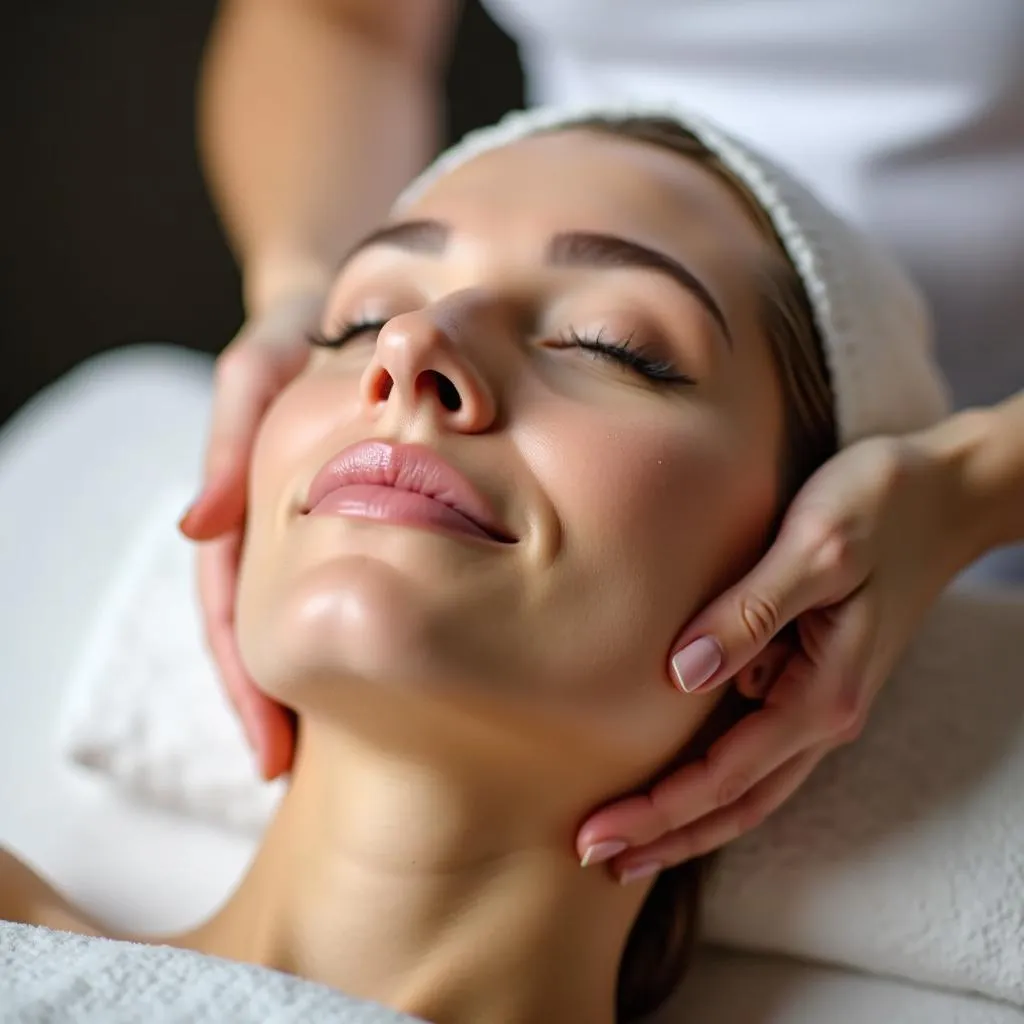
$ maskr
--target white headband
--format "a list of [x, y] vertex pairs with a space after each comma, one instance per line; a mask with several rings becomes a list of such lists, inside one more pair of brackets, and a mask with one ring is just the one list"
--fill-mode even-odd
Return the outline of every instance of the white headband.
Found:
[[936, 422], [948, 412], [947, 390], [933, 357], [929, 319], [919, 293], [896, 263], [859, 231], [836, 216], [790, 174], [705, 119], [674, 104], [547, 107], [511, 113], [494, 126], [475, 131], [438, 157], [399, 197], [395, 209], [407, 206], [438, 178], [480, 154], [539, 132], [590, 119], [669, 118], [693, 134], [743, 182], [767, 213], [805, 287], [816, 317], [835, 398], [840, 443], [844, 446], [869, 435], [908, 432]]

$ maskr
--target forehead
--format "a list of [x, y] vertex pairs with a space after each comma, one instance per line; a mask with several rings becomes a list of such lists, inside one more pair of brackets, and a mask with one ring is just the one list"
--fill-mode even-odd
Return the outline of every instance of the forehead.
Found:
[[698, 161], [662, 147], [588, 129], [572, 129], [529, 137], [477, 156], [437, 180], [403, 212], [403, 216], [429, 216], [448, 221], [458, 230], [499, 241], [548, 235], [559, 230], [587, 229], [621, 235], [677, 255], [697, 259], [709, 269], [761, 265], [770, 247], [731, 186]]

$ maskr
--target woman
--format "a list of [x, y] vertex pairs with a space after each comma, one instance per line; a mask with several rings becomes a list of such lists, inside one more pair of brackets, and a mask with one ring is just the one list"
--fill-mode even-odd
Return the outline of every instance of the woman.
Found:
[[[253, 455], [237, 621], [242, 661], [263, 694], [297, 713], [298, 743], [291, 784], [248, 875], [220, 913], [175, 944], [298, 973], [437, 1022], [626, 1021], [661, 1004], [680, 977], [693, 937], [700, 862], [618, 880], [573, 846], [579, 822], [597, 804], [648, 785], [753, 705], [719, 689], [683, 702], [667, 683], [659, 653], [683, 618], [746, 571], [764, 550], [791, 495], [842, 440], [882, 423], [923, 424], [937, 412], [920, 312], [899, 274], [831, 221], [806, 195], [706, 126], [699, 137], [664, 117], [551, 115], [470, 141], [404, 198], [391, 218], [349, 253], [333, 287], [308, 362], [264, 416]], [[10, 861], [1, 890], [5, 915], [60, 927], [97, 930]], [[905, 369], [889, 409], [871, 403], [841, 349], [859, 323], [885, 328], [875, 351], [882, 364]], [[790, 223], [802, 208], [833, 245], [835, 280], [821, 279], [809, 236]], [[767, 648], [737, 682], [752, 693], [783, 643]], [[868, 299], [868, 312], [837, 317], [844, 300]], [[876, 282], [863, 293], [844, 292], [843, 276]], [[825, 365], [826, 350], [835, 375], [838, 415]], [[904, 443], [925, 444], [926, 429]]]
[[[755, 570], [690, 621], [663, 653], [684, 688], [722, 685], [788, 623], [818, 637], [813, 687], [791, 693], [775, 727], [734, 733], [662, 789], [593, 817], [580, 832], [579, 843], [626, 851], [614, 861], [622, 871], [652, 860], [678, 861], [731, 839], [782, 803], [803, 777], [778, 770], [799, 755], [807, 765], [859, 732], [874, 698], [939, 586], [921, 567], [941, 565], [946, 583], [973, 558], [1024, 535], [1024, 397], [996, 404], [1024, 386], [1024, 312], [1019, 269], [1024, 263], [1024, 64], [1024, 13], [1016, 0], [945, 4], [787, 0], [760, 8], [736, 0], [707, 4], [493, 0], [488, 5], [521, 46], [531, 98], [547, 102], [682, 98], [798, 170], [835, 206], [888, 244], [910, 266], [937, 314], [938, 349], [958, 406], [992, 406], [990, 411], [949, 420], [943, 461], [977, 450], [986, 472], [950, 485], [955, 505], [971, 506], [969, 553], [959, 542], [966, 523], [938, 521], [933, 514], [936, 480], [951, 475], [906, 458], [901, 447], [878, 442], [847, 452], [796, 502], [793, 521]], [[251, 686], [238, 660], [231, 622], [247, 457], [262, 410], [305, 360], [304, 331], [315, 319], [337, 258], [375, 220], [427, 158], [438, 134], [439, 78], [457, 6], [445, 0], [306, 0], [264, 3], [225, 0], [210, 46], [202, 93], [204, 151], [215, 196], [242, 262], [248, 323], [221, 359], [205, 490], [183, 525], [192, 537], [211, 541], [200, 554], [200, 577], [210, 645], [268, 778], [288, 768], [293, 743], [289, 717]]]

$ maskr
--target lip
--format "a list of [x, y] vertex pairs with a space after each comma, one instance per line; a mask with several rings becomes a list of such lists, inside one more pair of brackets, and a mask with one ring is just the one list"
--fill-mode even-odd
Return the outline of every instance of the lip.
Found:
[[320, 469], [310, 485], [302, 514], [351, 515], [422, 526], [448, 528], [504, 544], [515, 543], [517, 539], [497, 518], [489, 502], [466, 477], [427, 446], [415, 444], [395, 444], [380, 440], [360, 442], [343, 449]]

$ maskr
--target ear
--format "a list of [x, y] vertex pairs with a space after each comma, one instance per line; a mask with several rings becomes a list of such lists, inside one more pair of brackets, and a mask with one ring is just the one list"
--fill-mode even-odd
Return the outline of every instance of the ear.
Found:
[[733, 680], [735, 688], [746, 698], [757, 700], [762, 699], [778, 679], [786, 664], [798, 648], [799, 644], [795, 629], [786, 629], [777, 634], [761, 652], [746, 666], [737, 673]]

